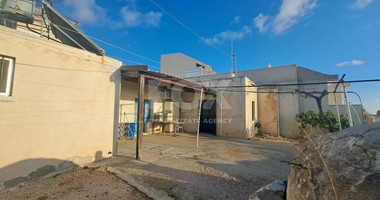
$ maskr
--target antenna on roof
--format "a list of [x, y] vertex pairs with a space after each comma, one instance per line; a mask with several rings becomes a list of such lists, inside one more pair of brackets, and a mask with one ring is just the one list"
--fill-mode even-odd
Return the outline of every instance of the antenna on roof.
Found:
[[238, 84], [237, 81], [238, 83], [237, 78], [237, 71], [236, 60], [236, 56], [233, 52], [233, 41], [231, 38], [231, 73], [234, 73], [235, 77], [236, 84]]
[[234, 69], [234, 57], [235, 55], [233, 53], [233, 39], [231, 39], [231, 73], [233, 73]]

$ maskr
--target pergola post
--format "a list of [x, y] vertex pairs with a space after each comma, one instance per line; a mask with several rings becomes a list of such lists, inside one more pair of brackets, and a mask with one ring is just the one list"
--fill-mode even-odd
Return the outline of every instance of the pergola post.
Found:
[[136, 151], [136, 160], [141, 160], [141, 151], [143, 132], [143, 122], [144, 110], [143, 112], [144, 106], [144, 97], [145, 79], [145, 75], [140, 73], [138, 81], [139, 83], [138, 103], [138, 107], [137, 126], [137, 132]]
[[199, 140], [200, 124], [201, 110], [203, 98], [203, 88], [202, 86], [200, 93], [200, 100], [198, 110], [198, 118], [197, 123], [198, 121], [197, 128], [197, 142], [196, 147], [198, 150], [199, 144]]

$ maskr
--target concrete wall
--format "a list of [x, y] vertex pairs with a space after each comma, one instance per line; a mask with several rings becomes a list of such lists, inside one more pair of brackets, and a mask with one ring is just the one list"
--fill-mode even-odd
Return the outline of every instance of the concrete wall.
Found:
[[[185, 122], [184, 127], [184, 131], [188, 133], [197, 133], [198, 123], [197, 124], [199, 108], [200, 92], [196, 91], [194, 95], [194, 100], [188, 103], [181, 102], [180, 113], [180, 119], [184, 120]], [[203, 94], [202, 98], [203, 100], [210, 99], [214, 99], [213, 95], [207, 94]]]
[[[258, 113], [259, 117], [258, 118], [261, 125], [261, 129], [263, 133], [263, 134], [267, 134], [275, 137], [279, 136], [278, 133], [278, 122], [279, 118], [278, 114], [278, 98], [277, 89], [275, 88], [259, 88], [258, 91], [263, 93], [257, 93], [258, 99]], [[268, 93], [270, 92], [275, 92], [273, 93]]]
[[[363, 124], [363, 115], [361, 105], [352, 105], [350, 106], [352, 118], [355, 127], [357, 125]], [[346, 105], [338, 105], [339, 111], [341, 115], [344, 114], [346, 114], [348, 117], [348, 114]], [[331, 110], [334, 115], [337, 115], [336, 106], [329, 106], [323, 109], [326, 110]]]
[[121, 123], [132, 123], [136, 121], [134, 121], [135, 109], [135, 99], [138, 98], [138, 92], [139, 90], [137, 81], [133, 81], [129, 80], [130, 81], [124, 80], [122, 78], [121, 83], [120, 108], [119, 112], [119, 116], [120, 114], [119, 121]]
[[[256, 131], [255, 128], [255, 123], [258, 122], [258, 101], [257, 88], [255, 87], [249, 87], [245, 88], [246, 92], [244, 93], [245, 95], [245, 120], [246, 138], [250, 138], [254, 136]], [[253, 85], [252, 81], [246, 77], [244, 77], [244, 85], [246, 86]], [[253, 108], [253, 104], [254, 102], [254, 106]]]
[[247, 77], [258, 85], [266, 84], [270, 84], [291, 83], [295, 83], [297, 79], [297, 69], [296, 65], [291, 65], [287, 66], [283, 66], [268, 68], [264, 68], [248, 70], [240, 71], [237, 72], [237, 76], [245, 76]]
[[174, 53], [172, 54], [167, 54], [161, 55], [161, 72], [163, 73], [182, 78], [184, 78], [185, 70], [185, 69], [197, 67], [197, 63], [208, 68], [212, 68], [210, 66], [194, 59], [181, 53]]
[[[241, 71], [236, 74], [246, 76], [258, 85], [267, 84], [272, 84], [297, 83], [297, 69], [296, 65], [291, 65], [287, 66], [275, 67]], [[291, 137], [298, 127], [295, 121], [295, 116], [298, 111], [298, 96], [291, 94], [278, 94], [279, 106], [279, 122], [280, 136], [287, 137]], [[285, 87], [281, 87], [277, 90], [281, 92], [292, 91], [298, 88], [295, 86], [287, 86]], [[259, 113], [259, 120], [263, 113]]]
[[[298, 131], [298, 126], [295, 120], [296, 114], [300, 112], [306, 112], [309, 110], [318, 110], [314, 99], [305, 97], [301, 95], [288, 93], [286, 92], [294, 92], [298, 89], [304, 91], [316, 91], [331, 90], [334, 85], [323, 84], [325, 85], [293, 86], [282, 86], [277, 89], [280, 93], [277, 97], [278, 105], [277, 110], [278, 120], [277, 125], [279, 128], [276, 134], [273, 127], [276, 125], [272, 123], [268, 124], [267, 123], [270, 117], [263, 116], [268, 108], [267, 105], [263, 105], [260, 109], [259, 115], [264, 119], [267, 127], [271, 127], [270, 129], [266, 130], [273, 135], [278, 135], [285, 137], [293, 137], [294, 133]], [[287, 66], [282, 66], [267, 68], [255, 69], [242, 71], [238, 71], [236, 75], [238, 77], [245, 76], [254, 82], [258, 85], [273, 84], [291, 84], [317, 82], [339, 81], [338, 75], [329, 75], [294, 65], [285, 65]], [[164, 73], [169, 73], [172, 71], [179, 76], [188, 66], [192, 65], [191, 62], [186, 63], [186, 59], [192, 59], [187, 57], [182, 58], [181, 55], [176, 55], [175, 59], [171, 58], [161, 59], [164, 60], [171, 60], [171, 62], [166, 63], [162, 63]], [[225, 74], [206, 75], [199, 77], [188, 78], [188, 80], [192, 80], [203, 79], [201, 81], [221, 79], [234, 76], [234, 74], [224, 73]], [[330, 94], [321, 100], [324, 108], [335, 104], [333, 94]], [[341, 95], [337, 95], [337, 104], [341, 104]], [[262, 99], [269, 97], [270, 96], [262, 95]], [[246, 110], [246, 101], [242, 109]], [[165, 69], [166, 66], [170, 66], [170, 68]], [[166, 57], [164, 54], [162, 58]], [[178, 66], [175, 70], [175, 66]]]
[[[224, 88], [225, 86], [248, 85], [254, 84], [251, 80], [244, 76], [239, 77], [236, 79], [228, 74], [216, 74], [212, 75], [199, 77], [194, 77], [188, 80], [197, 82], [201, 82], [203, 86], [211, 88], [216, 88], [217, 92], [216, 102], [217, 104], [216, 112], [217, 128], [217, 135], [222, 136], [246, 139], [251, 137], [254, 135], [255, 131], [254, 125], [257, 120], [258, 114], [258, 109], [256, 88], [241, 88], [237, 89], [228, 88]], [[252, 101], [255, 101], [255, 119], [252, 119]], [[219, 85], [223, 88], [218, 88]]]
[[[306, 83], [314, 82], [337, 81], [339, 76], [335, 75], [329, 75], [318, 72], [293, 65], [286, 66], [282, 66], [269, 68], [265, 68], [241, 71], [236, 74], [246, 76], [258, 85], [269, 84], [283, 84]], [[304, 97], [301, 95], [288, 93], [281, 93], [278, 95], [279, 107], [279, 135], [285, 137], [293, 137], [295, 132], [299, 129], [295, 119], [296, 114], [300, 112], [306, 112], [309, 110], [317, 110], [317, 106], [314, 99]], [[278, 88], [278, 92], [293, 92], [298, 89], [304, 91], [322, 91], [329, 88], [327, 84], [325, 85], [295, 86], [282, 86]], [[330, 96], [323, 99], [322, 103], [325, 108], [329, 105]], [[259, 113], [260, 117], [264, 114]], [[338, 96], [338, 101], [340, 100]]]
[[[298, 83], [322, 82], [338, 81], [338, 75], [329, 75], [317, 72], [303, 68], [297, 68]], [[314, 98], [308, 98], [303, 95], [299, 95], [299, 112], [306, 112], [310, 110], [315, 110], [313, 111], [319, 112], [316, 102]], [[310, 92], [312, 91], [321, 92], [325, 90], [332, 92], [335, 88], [335, 84], [320, 84], [316, 85], [308, 85], [298, 86], [298, 90]], [[325, 108], [330, 105], [335, 105], [334, 94], [329, 94], [322, 98], [322, 106]], [[337, 104], [340, 105], [342, 104], [342, 95], [338, 93], [336, 94], [337, 100]], [[341, 92], [343, 88], [339, 86], [337, 92]], [[317, 92], [315, 95], [318, 96]]]
[[79, 164], [88, 163], [100, 158], [110, 156], [113, 148], [113, 134], [115, 87], [112, 78], [116, 69], [121, 66], [121, 62], [105, 57], [98, 56], [91, 53], [43, 39], [11, 29], [0, 26], [0, 54], [16, 58], [12, 97], [0, 97], [0, 133], [1, 137], [0, 144], [1, 148], [0, 155], [0, 188], [9, 187], [20, 182], [63, 168], [67, 160]]

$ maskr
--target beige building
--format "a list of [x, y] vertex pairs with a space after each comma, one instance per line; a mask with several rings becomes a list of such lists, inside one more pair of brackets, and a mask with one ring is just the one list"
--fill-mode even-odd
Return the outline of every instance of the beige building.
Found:
[[198, 76], [210, 74], [215, 74], [215, 73], [211, 66], [208, 65], [200, 61], [194, 59], [184, 54], [180, 53], [174, 53], [172, 54], [167, 54], [161, 55], [161, 66], [166, 66], [161, 68], [161, 72], [165, 74], [169, 74], [176, 77], [182, 78]]
[[[231, 81], [231, 78], [223, 76], [212, 79], [193, 79], [189, 81], [165, 74], [151, 71], [148, 71], [146, 66], [125, 66], [121, 68], [122, 79], [121, 82], [121, 91], [119, 111], [119, 120], [120, 124], [132, 125], [136, 127], [138, 112], [139, 80], [138, 74], [143, 74], [146, 76], [144, 85], [144, 91], [143, 130], [144, 134], [152, 134], [166, 132], [173, 133], [176, 129], [179, 123], [183, 125], [183, 131], [189, 133], [197, 133], [199, 124], [199, 131], [203, 133], [207, 133], [215, 135], [247, 139], [252, 137], [256, 131], [254, 126], [257, 121], [257, 94], [252, 92], [256, 90], [255, 88], [250, 88], [237, 91], [220, 91], [212, 89], [220, 85], [251, 85], [254, 83], [246, 77], [239, 77]], [[200, 92], [203, 87], [203, 93], [201, 98]], [[246, 110], [251, 110], [251, 112], [246, 112]]]
[[[255, 123], [260, 122], [263, 133], [273, 136], [294, 137], [299, 130], [298, 125], [295, 119], [297, 113], [313, 110], [319, 112], [315, 99], [302, 96], [296, 91], [308, 91], [321, 92], [325, 90], [331, 92], [335, 89], [335, 84], [329, 84], [329, 82], [335, 82], [339, 81], [338, 75], [330, 75], [308, 69], [295, 65], [285, 65], [274, 67], [262, 68], [239, 71], [235, 73], [230, 73], [202, 74], [194, 76], [185, 76], [185, 80], [195, 81], [199, 81], [203, 83], [223, 78], [231, 83], [234, 82], [241, 86], [240, 90], [246, 86], [242, 81], [235, 81], [244, 77], [259, 87], [249, 87], [250, 89], [255, 88], [255, 91], [245, 92], [251, 96], [254, 100], [246, 99], [245, 103], [241, 102], [233, 104], [232, 112], [244, 113], [248, 116], [252, 111], [250, 107], [247, 107], [247, 102], [254, 101], [257, 107], [255, 115]], [[347, 106], [342, 103], [342, 87], [338, 87], [336, 98], [336, 102], [333, 93], [329, 93], [322, 101], [323, 110], [330, 110], [337, 115], [336, 103], [340, 114], [348, 114]], [[175, 69], [175, 74], [180, 74], [179, 70], [190, 70], [181, 66], [183, 55], [177, 54], [167, 54], [162, 56], [161, 65], [161, 70], [170, 74]], [[228, 88], [220, 86], [231, 86], [225, 83], [216, 85], [219, 96], [222, 91], [226, 91], [228, 97], [235, 100], [241, 99], [242, 91], [232, 92], [230, 90], [238, 90], [239, 88], [230, 87]], [[354, 124], [363, 124], [361, 105], [350, 105], [351, 113]], [[238, 124], [234, 124], [233, 127], [242, 129], [246, 129], [250, 126], [244, 123], [250, 121], [240, 119]], [[301, 85], [304, 83], [314, 83], [317, 82], [323, 82], [326, 84], [306, 85]], [[177, 61], [167, 65], [168, 61]], [[249, 131], [254, 134], [257, 131]], [[243, 135], [239, 134], [240, 139]], [[186, 71], [182, 73], [186, 74]]]
[[253, 87], [229, 89], [224, 88], [225, 86], [230, 87], [237, 86], [250, 86], [255, 84], [250, 79], [244, 76], [237, 77], [233, 77], [233, 74], [218, 74], [214, 75], [194, 77], [186, 79], [188, 80], [201, 83], [204, 87], [213, 89], [216, 91], [215, 106], [215, 112], [216, 130], [215, 135], [245, 139], [253, 137], [256, 132], [255, 125], [258, 121], [258, 101], [257, 88]]
[[144, 134], [150, 134], [166, 132], [173, 133], [178, 128], [179, 122], [183, 128], [180, 132], [196, 133], [198, 128], [198, 117], [201, 89], [203, 89], [202, 101], [213, 101], [215, 94], [201, 85], [184, 80], [179, 78], [156, 72], [148, 71], [147, 66], [123, 66], [121, 69], [121, 90], [119, 110], [119, 123], [124, 124], [137, 124], [138, 107], [139, 85], [139, 74], [143, 74], [146, 76], [144, 86], [144, 102], [143, 121], [144, 119], [143, 130]]
[[0, 188], [7, 188], [28, 180], [74, 165], [79, 165], [110, 156], [114, 153], [114, 133], [115, 118], [117, 126], [117, 112], [115, 117], [114, 113], [115, 107], [115, 80], [117, 85], [117, 69], [121, 66], [121, 62], [110, 58], [79, 49], [6, 27], [0, 25], [0, 61], [1, 71], [0, 98], [0, 147]]

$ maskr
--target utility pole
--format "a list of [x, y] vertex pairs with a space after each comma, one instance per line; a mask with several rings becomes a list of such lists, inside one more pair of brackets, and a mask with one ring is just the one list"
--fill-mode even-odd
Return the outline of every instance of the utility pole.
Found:
[[144, 101], [145, 75], [140, 73], [138, 81], [139, 85], [138, 102], [138, 107], [137, 126], [137, 132], [136, 151], [136, 160], [141, 160], [142, 146], [143, 128], [144, 122], [143, 123], [144, 110]]

